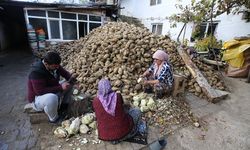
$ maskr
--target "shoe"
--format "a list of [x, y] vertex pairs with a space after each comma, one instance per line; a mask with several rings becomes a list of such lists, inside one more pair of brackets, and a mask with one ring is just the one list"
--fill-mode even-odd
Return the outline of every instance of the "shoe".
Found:
[[29, 103], [25, 105], [24, 108], [24, 112], [27, 113], [31, 113], [36, 112], [38, 111], [34, 110], [34, 103]]
[[49, 120], [49, 124], [50, 123], [54, 125], [61, 125], [61, 124], [64, 119], [62, 116], [58, 116], [56, 120], [52, 121]]
[[115, 145], [121, 142], [119, 141], [111, 141], [110, 143], [113, 145]]

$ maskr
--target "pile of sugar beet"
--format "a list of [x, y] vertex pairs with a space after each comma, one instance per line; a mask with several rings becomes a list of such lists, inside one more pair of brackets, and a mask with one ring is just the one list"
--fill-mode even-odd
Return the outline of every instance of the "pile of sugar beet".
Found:
[[[197, 96], [201, 97], [205, 97], [205, 95], [186, 67], [184, 62], [178, 53], [176, 43], [166, 36], [152, 34], [147, 28], [143, 28], [122, 22], [111, 22], [93, 30], [86, 36], [75, 41], [51, 45], [37, 54], [41, 58], [47, 50], [53, 50], [59, 52], [62, 59], [62, 65], [72, 73], [76, 73], [81, 93], [87, 93], [93, 96], [96, 95], [98, 81], [103, 77], [108, 77], [112, 84], [113, 90], [121, 92], [125, 101], [129, 104], [135, 94], [143, 91], [142, 89], [142, 85], [136, 81], [153, 62], [152, 56], [155, 51], [159, 49], [165, 50], [169, 55], [169, 61], [172, 66], [174, 73], [184, 75], [187, 79], [187, 85], [186, 90], [193, 93]], [[180, 118], [184, 117], [185, 118], [192, 116], [188, 105], [184, 101], [176, 100], [172, 96], [161, 101], [166, 101], [166, 110], [160, 112], [167, 112], [161, 115], [173, 116], [171, 119], [174, 125], [181, 123]], [[212, 67], [203, 63], [197, 59], [192, 59], [193, 61], [207, 79], [210, 85], [216, 89], [225, 90], [226, 88], [220, 77]], [[170, 120], [161, 120], [169, 117], [162, 117], [160, 120], [160, 113], [154, 112], [156, 113], [147, 112], [150, 114], [145, 114], [151, 117], [152, 122], [160, 122], [157, 124], [165, 124], [161, 122], [168, 122]], [[165, 104], [157, 103], [157, 106], [161, 107]], [[158, 114], [157, 117], [152, 117], [153, 114]], [[178, 110], [178, 112], [174, 113], [174, 109]]]

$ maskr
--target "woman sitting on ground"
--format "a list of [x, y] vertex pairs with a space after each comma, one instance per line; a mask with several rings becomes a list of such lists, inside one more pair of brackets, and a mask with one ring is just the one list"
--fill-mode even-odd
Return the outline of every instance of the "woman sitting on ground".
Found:
[[162, 50], [157, 50], [153, 55], [154, 63], [152, 64], [148, 70], [146, 70], [142, 76], [143, 77], [145, 78], [144, 83], [145, 92], [149, 92], [154, 91], [157, 98], [161, 98], [165, 95], [163, 94], [170, 94], [171, 90], [172, 92], [173, 78], [173, 74], [170, 65], [168, 61], [168, 54]]
[[115, 144], [132, 137], [136, 134], [137, 130], [137, 122], [138, 124], [140, 117], [141, 119], [141, 114], [140, 110], [136, 109], [129, 109], [127, 113], [125, 109], [124, 108], [124, 104], [123, 99], [121, 94], [116, 92], [112, 91], [110, 81], [106, 79], [101, 79], [98, 84], [98, 91], [97, 95], [94, 99], [93, 102], [93, 106], [96, 116], [97, 122], [97, 126], [99, 139], [106, 141], [110, 141], [114, 144]]

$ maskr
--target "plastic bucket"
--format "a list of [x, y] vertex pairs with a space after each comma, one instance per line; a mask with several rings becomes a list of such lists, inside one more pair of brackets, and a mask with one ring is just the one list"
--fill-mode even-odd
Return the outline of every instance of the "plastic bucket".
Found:
[[46, 45], [45, 42], [46, 41], [39, 41], [38, 44], [39, 50], [40, 50], [44, 49]]
[[35, 31], [28, 31], [28, 34], [29, 40], [36, 40], [36, 35]]

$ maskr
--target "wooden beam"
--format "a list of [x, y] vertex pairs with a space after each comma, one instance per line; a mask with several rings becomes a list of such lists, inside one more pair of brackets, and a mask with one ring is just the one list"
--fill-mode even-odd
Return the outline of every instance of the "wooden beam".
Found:
[[201, 58], [203, 59], [201, 60], [207, 64], [214, 65], [219, 65], [221, 67], [226, 65], [227, 64], [219, 61], [216, 62], [215, 60], [210, 60], [205, 58]]
[[182, 58], [187, 68], [188, 68], [192, 75], [199, 85], [204, 93], [206, 94], [210, 101], [214, 103], [221, 99], [225, 98], [229, 93], [225, 91], [218, 90], [211, 87], [211, 86], [201, 72], [198, 68], [192, 61], [185, 51], [184, 51], [182, 47], [179, 46], [177, 50], [180, 55]]

